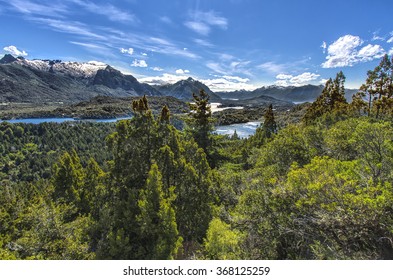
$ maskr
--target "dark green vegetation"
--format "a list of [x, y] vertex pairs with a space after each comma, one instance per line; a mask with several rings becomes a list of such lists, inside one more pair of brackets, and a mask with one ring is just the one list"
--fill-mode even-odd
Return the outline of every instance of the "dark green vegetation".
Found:
[[[88, 101], [84, 101], [74, 104], [60, 106], [48, 105], [44, 106], [35, 104], [4, 105], [0, 107], [0, 119], [38, 118], [59, 117], [64, 117], [84, 119], [99, 119], [123, 117], [133, 115], [133, 111], [131, 105], [133, 100], [139, 99], [139, 97], [130, 97], [118, 98], [103, 96], [97, 96]], [[164, 96], [158, 97], [152, 96], [148, 98], [151, 109], [155, 114], [159, 113], [164, 105], [167, 105], [174, 114], [182, 114], [188, 111], [188, 106], [185, 102], [169, 96]]]
[[131, 104], [135, 118], [112, 124], [71, 123], [57, 124], [23, 125], [0, 124], [0, 180], [0, 259], [283, 259], [393, 259], [393, 184], [392, 61], [386, 56], [376, 68], [368, 73], [368, 79], [350, 104], [344, 97], [345, 76], [340, 71], [334, 79], [328, 80], [321, 94], [315, 102], [294, 108], [277, 118], [273, 105], [261, 112], [263, 124], [252, 138], [242, 139], [214, 135], [208, 95], [203, 90], [196, 94], [183, 131], [179, 131], [170, 124], [171, 110], [165, 105], [157, 115], [152, 114], [149, 97], [135, 100]]

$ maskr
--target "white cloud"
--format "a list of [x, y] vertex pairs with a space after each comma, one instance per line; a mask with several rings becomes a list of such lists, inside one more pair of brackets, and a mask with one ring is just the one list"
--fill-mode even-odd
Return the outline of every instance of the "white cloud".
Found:
[[222, 77], [230, 81], [234, 81], [242, 83], [246, 83], [250, 81], [248, 78], [243, 78], [236, 76], [230, 76], [226, 75]]
[[190, 73], [190, 71], [188, 70], [178, 69], [174, 72], [177, 74], [182, 75]]
[[229, 54], [223, 53], [219, 55], [220, 60], [227, 61], [234, 60], [235, 58], [234, 56]]
[[388, 39], [387, 42], [389, 43], [393, 43], [393, 37], [392, 37]]
[[369, 44], [361, 49], [358, 53], [358, 56], [361, 61], [370, 61], [374, 59], [383, 57], [385, 53], [384, 49], [379, 45], [373, 45]]
[[294, 77], [292, 75], [282, 74], [278, 74], [276, 77], [276, 79], [283, 80], [288, 80]]
[[222, 77], [218, 77], [214, 79], [209, 79], [201, 80], [201, 82], [205, 84], [213, 91], [225, 91], [246, 90], [252, 90], [256, 89], [256, 86], [249, 84], [249, 80], [231, 76], [224, 76]]
[[193, 19], [188, 21], [184, 23], [187, 27], [201, 35], [206, 36], [210, 33], [211, 29], [211, 27], [218, 27], [222, 29], [227, 29], [228, 24], [228, 20], [225, 18], [218, 15], [213, 11], [205, 12], [199, 11], [195, 11], [190, 13], [190, 15]]
[[189, 22], [185, 22], [185, 26], [186, 26], [192, 30], [200, 34], [205, 36], [209, 34], [211, 29], [208, 25], [202, 22], [192, 21], [187, 21]]
[[388, 55], [392, 56], [393, 54], [393, 48], [391, 48], [388, 53]]
[[96, 66], [107, 66], [107, 64], [103, 62], [97, 61], [88, 61], [88, 65], [89, 64]]
[[173, 84], [181, 80], [184, 80], [188, 78], [188, 76], [181, 75], [177, 75], [165, 73], [164, 73], [160, 76], [156, 76], [139, 78], [138, 81], [152, 85], [158, 85]]
[[302, 85], [307, 84], [312, 81], [316, 80], [321, 75], [308, 72], [306, 72], [297, 76], [292, 77], [290, 80], [291, 83], [294, 84]]
[[326, 53], [327, 43], [324, 41], [323, 40], [321, 47], [323, 49], [323, 53]]
[[11, 55], [16, 56], [28, 56], [28, 53], [26, 51], [22, 50], [22, 51], [20, 50], [16, 47], [12, 45], [10, 46], [8, 46], [3, 48], [5, 51], [10, 53]]
[[379, 36], [379, 31], [375, 31], [374, 33], [373, 31], [373, 38], [370, 40], [374, 41], [378, 41], [377, 40], [381, 41], [385, 41], [386, 38]]
[[194, 39], [194, 42], [199, 45], [205, 47], [213, 47], [214, 45], [207, 41], [202, 39]]
[[280, 64], [270, 61], [271, 62], [266, 62], [257, 66], [257, 68], [264, 70], [266, 72], [276, 74], [281, 72], [284, 71], [285, 67], [285, 65], [284, 64]]
[[320, 84], [321, 84], [325, 85], [328, 80], [329, 79], [322, 79], [320, 80]]
[[154, 71], [156, 71], [160, 72], [164, 70], [165, 69], [163, 69], [159, 67], [154, 67], [150, 68]]
[[142, 51], [141, 55], [144, 56], [148, 56], [148, 54], [147, 53], [143, 53]]
[[322, 64], [322, 68], [331, 68], [347, 66], [351, 66], [355, 63], [356, 59], [355, 58], [357, 53], [356, 48], [360, 46], [363, 43], [359, 36], [346, 35], [344, 35], [346, 36], [341, 37], [333, 43], [328, 47], [328, 56], [326, 57], [327, 61]]
[[368, 45], [359, 50], [359, 47], [364, 43], [359, 36], [346, 35], [341, 37], [336, 41], [331, 44], [328, 48], [328, 54], [325, 62], [321, 64], [323, 68], [331, 68], [351, 66], [361, 62], [370, 61], [382, 57], [385, 52], [380, 45]]
[[126, 48], [121, 48], [120, 51], [121, 53], [126, 54], [132, 55], [134, 51], [134, 49], [132, 48], [124, 49]]
[[194, 15], [196, 18], [200, 18], [200, 19], [208, 24], [213, 26], [217, 26], [223, 29], [226, 29], [228, 24], [228, 20], [225, 18], [217, 15], [214, 11], [204, 12], [199, 11], [194, 14]]
[[136, 59], [132, 62], [131, 66], [136, 67], [140, 67], [144, 68], [148, 66], [145, 60], [140, 60]]
[[296, 76], [284, 74], [280, 74], [276, 76], [277, 81], [275, 83], [276, 85], [283, 86], [300, 86], [309, 84], [314, 81], [318, 79], [320, 76], [319, 74], [309, 73], [311, 72], [306, 72]]

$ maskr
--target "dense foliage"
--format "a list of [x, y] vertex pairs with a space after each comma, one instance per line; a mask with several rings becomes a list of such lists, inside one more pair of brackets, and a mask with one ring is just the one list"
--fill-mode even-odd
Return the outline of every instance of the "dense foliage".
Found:
[[314, 103], [295, 112], [295, 120], [299, 119], [299, 112], [304, 112], [303, 121], [278, 127], [272, 105], [263, 112], [264, 122], [255, 135], [247, 139], [212, 135], [212, 121], [208, 96], [202, 91], [194, 95], [185, 129], [180, 131], [170, 124], [171, 112], [165, 105], [160, 114], [154, 117], [146, 96], [132, 103], [135, 117], [116, 124], [72, 123], [31, 125], [0, 123], [0, 259], [293, 259], [393, 259], [393, 132], [391, 99], [392, 95], [392, 63], [386, 55], [375, 70], [368, 73], [367, 81], [350, 104], [344, 98], [344, 74], [339, 72], [334, 80], [328, 80], [322, 94]]

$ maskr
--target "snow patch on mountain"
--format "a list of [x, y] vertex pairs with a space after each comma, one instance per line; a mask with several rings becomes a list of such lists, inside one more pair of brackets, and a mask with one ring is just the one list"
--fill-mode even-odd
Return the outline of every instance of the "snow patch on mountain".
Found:
[[43, 71], [61, 73], [70, 76], [80, 78], [90, 78], [95, 76], [98, 70], [105, 69], [108, 65], [104, 63], [96, 61], [91, 61], [83, 63], [77, 62], [63, 62], [59, 60], [40, 60], [38, 59], [30, 60], [22, 58], [18, 58], [14, 63], [32, 68], [38, 70]]

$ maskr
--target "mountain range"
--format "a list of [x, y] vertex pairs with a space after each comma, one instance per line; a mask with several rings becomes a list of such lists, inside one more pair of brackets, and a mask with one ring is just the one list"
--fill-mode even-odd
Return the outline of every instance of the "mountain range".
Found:
[[[7, 53], [0, 61], [0, 103], [33, 103], [37, 104], [54, 103], [74, 103], [89, 100], [95, 96], [124, 97], [132, 97], [145, 95], [150, 96], [171, 96], [186, 101], [192, 101], [192, 92], [197, 93], [201, 88], [209, 94], [213, 102], [230, 103], [223, 100], [235, 100], [254, 103], [259, 101], [263, 103], [276, 101], [299, 102], [313, 101], [321, 94], [323, 86], [308, 85], [299, 87], [282, 87], [276, 86], [262, 87], [252, 91], [213, 92], [204, 84], [192, 78], [165, 85], [151, 85], [139, 82], [133, 75], [126, 75], [107, 64], [94, 61], [84, 63], [76, 62], [64, 62], [60, 60], [29, 60], [22, 57], [14, 57]], [[347, 90], [347, 99], [356, 91]], [[241, 102], [234, 102], [237, 106]]]
[[[276, 86], [270, 86], [258, 88], [252, 91], [245, 91], [245, 90], [229, 92], [217, 92], [215, 93], [223, 99], [231, 100], [232, 99], [246, 100], [255, 98], [263, 96], [267, 96], [272, 97], [279, 100], [298, 103], [309, 102], [315, 101], [317, 97], [321, 94], [324, 87], [323, 85], [306, 85], [302, 86], [290, 86], [286, 87]], [[359, 91], [355, 89], [345, 89], [345, 96], [348, 101], [352, 100], [352, 95]]]

